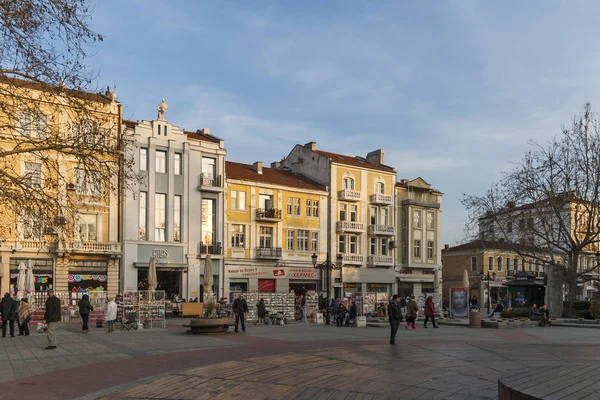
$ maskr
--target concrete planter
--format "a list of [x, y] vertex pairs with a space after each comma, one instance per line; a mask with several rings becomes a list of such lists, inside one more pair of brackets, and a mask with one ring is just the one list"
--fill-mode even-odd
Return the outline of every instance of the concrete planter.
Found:
[[228, 318], [217, 318], [213, 319], [192, 319], [189, 324], [181, 326], [185, 327], [190, 328], [188, 333], [196, 334], [219, 333], [224, 333], [228, 331], [230, 325], [233, 325], [232, 321]]

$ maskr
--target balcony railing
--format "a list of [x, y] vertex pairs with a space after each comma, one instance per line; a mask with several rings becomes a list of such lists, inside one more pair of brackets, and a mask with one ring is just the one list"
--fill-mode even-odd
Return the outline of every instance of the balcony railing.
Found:
[[364, 262], [364, 255], [356, 254], [343, 254], [343, 264], [346, 265], [362, 265]]
[[370, 203], [374, 204], [389, 205], [393, 205], [393, 196], [384, 194], [376, 193], [378, 194], [374, 194], [370, 195], [369, 199]]
[[206, 243], [200, 242], [200, 254], [203, 255], [209, 254], [212, 255], [222, 255], [223, 251], [221, 242], [213, 243]]
[[263, 259], [277, 259], [282, 257], [282, 248], [278, 247], [268, 248], [260, 247], [255, 249], [256, 257], [256, 258]]
[[282, 217], [282, 213], [280, 209], [270, 208], [272, 209], [257, 209], [255, 213], [255, 219], [258, 221], [281, 221]]
[[368, 230], [369, 234], [372, 235], [394, 235], [394, 230], [395, 230], [394, 226], [386, 225], [369, 225]]
[[223, 190], [222, 175], [204, 174], [205, 173], [199, 175], [199, 190], [215, 191], [219, 191]]
[[359, 191], [347, 189], [343, 189], [343, 190], [338, 191], [338, 199], [342, 201], [360, 201], [361, 199], [361, 192]]
[[439, 202], [429, 200], [407, 199], [401, 201], [402, 206], [412, 205], [417, 206], [428, 208], [432, 208], [439, 209], [441, 206]]
[[364, 223], [360, 222], [352, 221], [337, 221], [336, 224], [336, 230], [338, 233], [341, 232], [353, 232], [360, 233], [364, 232]]
[[386, 267], [393, 266], [394, 262], [394, 258], [392, 256], [376, 255], [369, 255], [367, 258], [367, 266], [370, 267], [377, 267], [381, 266]]
[[68, 242], [64, 248], [58, 248], [59, 251], [64, 250], [74, 252], [80, 252], [100, 254], [115, 254], [121, 252], [121, 244], [113, 242], [85, 242], [76, 241], [72, 242]]

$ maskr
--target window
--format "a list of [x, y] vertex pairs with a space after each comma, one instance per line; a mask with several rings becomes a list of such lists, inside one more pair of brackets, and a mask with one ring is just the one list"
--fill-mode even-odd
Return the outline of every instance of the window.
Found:
[[389, 224], [389, 209], [387, 208], [382, 208], [381, 211], [381, 224], [385, 226]]
[[376, 225], [377, 223], [377, 207], [371, 207], [370, 210], [370, 224], [372, 225]]
[[288, 215], [292, 215], [293, 213], [293, 199], [290, 197], [288, 197], [287, 202], [287, 213]]
[[428, 241], [427, 244], [427, 255], [428, 259], [434, 259], [434, 242], [432, 241]]
[[98, 131], [97, 126], [95, 122], [90, 120], [85, 120], [79, 123], [73, 123], [72, 128], [72, 136], [75, 140], [83, 143], [88, 145], [103, 144], [105, 138], [103, 134]]
[[231, 209], [234, 210], [240, 211], [244, 211], [246, 207], [245, 201], [246, 197], [246, 192], [240, 191], [231, 191]]
[[476, 256], [472, 256], [471, 259], [471, 270], [472, 272], [477, 271], [477, 258]]
[[299, 216], [301, 215], [301, 211], [300, 198], [295, 198], [293, 199], [294, 203], [294, 215]]
[[214, 158], [202, 157], [202, 174], [210, 179], [214, 179], [216, 175], [216, 161]]
[[311, 251], [315, 252], [315, 253], [319, 251], [319, 232], [317, 231], [315, 231], [311, 233], [311, 238], [312, 246]]
[[525, 223], [524, 219], [519, 219], [519, 228], [522, 232], [525, 228]]
[[42, 184], [42, 164], [38, 163], [28, 162], [24, 162], [24, 180], [29, 186], [37, 188], [41, 188]]
[[179, 153], [175, 153], [174, 156], [174, 175], [181, 175], [182, 173], [182, 155]]
[[88, 242], [93, 242], [97, 240], [97, 216], [95, 215], [84, 214], [76, 216], [76, 237], [79, 241]]
[[402, 242], [402, 257], [406, 262], [406, 259], [408, 256], [407, 242], [408, 241], [404, 240]]
[[503, 261], [502, 257], [498, 257], [497, 264], [497, 268], [498, 272], [502, 272], [503, 265]]
[[414, 211], [413, 214], [413, 228], [421, 228], [421, 211]]
[[312, 203], [312, 216], [315, 217], [319, 217], [319, 201], [317, 200], [313, 200]]
[[529, 217], [531, 218], [528, 218], [527, 225], [528, 229], [532, 230], [533, 228], [534, 223], [533, 222], [533, 218]]
[[231, 246], [235, 248], [244, 248], [245, 238], [245, 226], [240, 224], [232, 224], [231, 227]]
[[103, 176], [101, 172], [97, 171], [87, 171], [83, 169], [75, 169], [76, 187], [76, 193], [78, 194], [96, 196], [101, 196], [103, 193]]
[[48, 132], [48, 117], [43, 114], [38, 115], [38, 116], [34, 118], [30, 112], [24, 112], [20, 114], [18, 122], [18, 129], [19, 133], [23, 136], [36, 138], [41, 139], [46, 139]]
[[339, 220], [342, 221], [346, 221], [347, 219], [347, 204], [343, 203], [340, 203]]
[[21, 112], [19, 116], [18, 123], [18, 130], [19, 132], [22, 136], [31, 137], [32, 127], [32, 120], [31, 113], [27, 112]]
[[378, 194], [385, 194], [385, 184], [382, 182], [377, 182], [375, 186], [375, 192]]
[[354, 190], [354, 179], [352, 178], [347, 177], [343, 179], [343, 189], [348, 190]]
[[514, 259], [513, 268], [516, 272], [517, 271], [519, 267], [519, 259], [517, 258]]
[[427, 212], [427, 228], [430, 229], [434, 229], [435, 226], [434, 221], [434, 213], [432, 212]]
[[155, 235], [154, 240], [160, 242], [166, 242], [166, 194], [155, 193], [155, 228], [154, 226]]
[[300, 251], [308, 251], [308, 245], [309, 235], [307, 230], [298, 230], [297, 233], [297, 245], [298, 243], [297, 250]]
[[535, 271], [538, 272], [540, 271], [540, 265], [539, 260], [536, 260], [535, 265]]
[[506, 260], [506, 269], [508, 272], [511, 268], [511, 260], [512, 259], [508, 258]]
[[139, 159], [140, 171], [147, 171], [148, 169], [148, 149], [146, 148], [140, 148], [140, 157]]
[[377, 239], [375, 238], [370, 238], [370, 243], [369, 254], [372, 255], [377, 255]]
[[176, 242], [181, 242], [181, 217], [182, 195], [174, 195], [173, 218], [173, 240]]
[[528, 270], [531, 271], [532, 271], [532, 260], [528, 260]]
[[230, 202], [231, 202], [230, 206], [231, 210], [237, 210], [238, 208], [238, 192], [233, 190], [230, 193]]
[[306, 200], [306, 216], [309, 217], [312, 215], [312, 201], [310, 200]]
[[295, 237], [294, 230], [288, 230], [287, 237], [287, 246], [288, 250], [293, 250], [294, 248]]
[[351, 254], [357, 254], [358, 252], [358, 237], [354, 235], [349, 237], [350, 251]]
[[420, 259], [421, 257], [421, 240], [414, 240], [413, 255], [414, 258], [416, 259]]
[[260, 248], [272, 248], [272, 241], [273, 229], [274, 228], [270, 227], [261, 226], [260, 228], [259, 235], [259, 244]]
[[382, 238], [381, 241], [381, 250], [380, 254], [383, 256], [387, 256], [388, 254], [388, 239], [386, 238]]
[[494, 266], [494, 257], [488, 257], [488, 269], [489, 271], [493, 271], [494, 269], [493, 264]]
[[216, 244], [213, 239], [214, 239], [216, 232], [216, 200], [212, 199], [202, 199], [202, 215], [201, 230], [202, 228], [201, 240], [204, 245], [211, 245]]
[[340, 235], [338, 239], [338, 252], [341, 253], [346, 253], [346, 236], [344, 235]]
[[358, 206], [356, 205], [351, 205], [350, 208], [350, 221], [355, 222], [357, 221], [358, 211]]
[[156, 159], [155, 173], [166, 173], [166, 152], [164, 151], [156, 151], [155, 157]]
[[148, 216], [147, 209], [147, 192], [140, 192], [140, 200], [139, 223], [139, 240], [147, 240], [147, 214]]
[[408, 210], [404, 209], [402, 211], [402, 227], [405, 228], [407, 227], [407, 211]]
[[22, 211], [21, 217], [22, 233], [22, 238], [26, 240], [37, 240], [43, 237], [44, 230], [44, 226], [43, 215], [40, 209], [32, 208], [27, 208]]
[[[507, 225], [507, 231], [508, 233], [512, 233], [512, 227], [513, 229], [512, 222], [508, 222]], [[508, 267], [508, 264], [507, 265]]]

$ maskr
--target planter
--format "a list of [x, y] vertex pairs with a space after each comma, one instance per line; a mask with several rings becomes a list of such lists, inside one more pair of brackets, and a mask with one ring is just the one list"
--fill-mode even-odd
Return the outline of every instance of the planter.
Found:
[[186, 332], [194, 334], [221, 333], [225, 333], [229, 330], [229, 326], [233, 325], [233, 321], [228, 318], [220, 318], [210, 319], [192, 319], [189, 324], [182, 326], [190, 329]]

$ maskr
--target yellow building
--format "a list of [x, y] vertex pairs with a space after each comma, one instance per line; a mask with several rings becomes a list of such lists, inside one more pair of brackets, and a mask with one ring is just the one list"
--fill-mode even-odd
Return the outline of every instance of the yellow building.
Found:
[[[349, 156], [317, 150], [315, 141], [302, 145], [296, 145], [279, 167], [307, 177], [328, 189], [330, 205], [328, 228], [328, 254], [334, 263], [340, 254], [343, 260], [342, 271], [335, 279], [334, 284], [336, 297], [345, 296], [353, 292], [380, 292], [382, 298], [396, 292], [394, 281], [396, 220], [394, 202], [396, 175], [395, 169], [384, 164], [384, 152], [380, 149], [369, 153], [366, 158]], [[326, 259], [320, 258], [320, 263]]]
[[261, 161], [250, 165], [226, 161], [226, 219], [225, 296], [231, 298], [234, 292], [271, 292], [288, 293], [303, 287], [307, 290], [321, 290], [321, 273], [312, 266], [311, 255], [315, 253], [321, 258], [326, 252], [326, 236], [327, 192], [310, 180], [286, 171], [263, 167]]
[[[44, 150], [23, 152], [13, 156], [0, 158], [4, 175], [28, 184], [10, 186], [4, 181], [5, 196], [0, 195], [0, 286], [2, 292], [14, 292], [20, 265], [32, 260], [36, 292], [52, 288], [58, 292], [76, 292], [93, 289], [117, 293], [119, 284], [118, 264], [121, 251], [119, 240], [119, 178], [118, 140], [121, 128], [121, 105], [115, 101], [115, 94], [107, 90], [106, 94], [83, 93], [11, 79], [1, 81], [4, 94], [11, 93], [10, 97], [1, 100], [4, 106], [0, 134], [0, 149], [5, 150], [27, 147]], [[91, 158], [80, 158], [83, 151], [94, 152], [96, 163], [84, 163]], [[10, 201], [5, 193], [20, 193]]]

